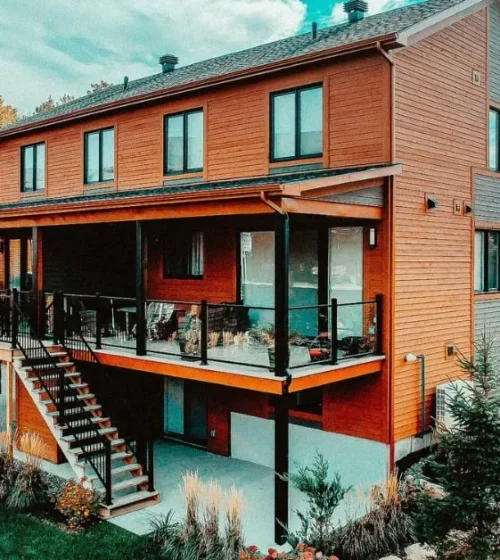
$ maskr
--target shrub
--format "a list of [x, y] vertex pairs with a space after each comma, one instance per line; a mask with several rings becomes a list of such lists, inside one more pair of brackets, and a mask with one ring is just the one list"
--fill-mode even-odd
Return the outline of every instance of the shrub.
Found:
[[351, 487], [344, 487], [341, 483], [340, 475], [336, 472], [329, 480], [329, 465], [321, 453], [317, 453], [312, 466], [299, 467], [297, 474], [290, 476], [293, 486], [307, 496], [308, 509], [305, 513], [297, 511], [301, 526], [297, 533], [289, 533], [287, 539], [294, 546], [302, 542], [326, 553], [331, 552], [334, 547], [336, 534], [332, 519], [334, 511]]
[[85, 477], [80, 482], [70, 479], [62, 491], [56, 502], [56, 510], [60, 512], [65, 518], [68, 526], [73, 529], [78, 529], [89, 525], [97, 521], [98, 517], [100, 497], [94, 490], [85, 488], [84, 485]]
[[8, 431], [0, 433], [0, 501], [4, 503], [7, 499], [15, 482], [18, 471], [17, 466], [14, 461], [12, 453], [13, 449], [14, 434], [10, 429]]
[[455, 529], [470, 534], [466, 544], [472, 552], [470, 557], [479, 560], [490, 559], [499, 543], [498, 521], [500, 517], [500, 428], [500, 366], [498, 352], [493, 342], [484, 335], [475, 345], [475, 355], [471, 358], [459, 357], [460, 366], [472, 382], [471, 389], [464, 391], [457, 388], [449, 403], [450, 413], [456, 424], [452, 429], [443, 429], [440, 435], [439, 450], [445, 458], [444, 462], [429, 461], [429, 465], [436, 474], [436, 480], [443, 488], [444, 494], [436, 498], [425, 493], [418, 502], [419, 518], [425, 522], [424, 528], [429, 532], [427, 536], [438, 544], [438, 551], [442, 556], [446, 551], [449, 531]]
[[369, 510], [367, 514], [358, 519], [350, 521], [339, 531], [338, 546], [337, 552], [343, 560], [376, 560], [382, 556], [393, 554], [399, 555], [407, 546], [415, 541], [412, 520], [403, 509], [402, 488], [396, 476], [391, 476], [383, 488], [377, 486], [373, 487], [370, 495]]

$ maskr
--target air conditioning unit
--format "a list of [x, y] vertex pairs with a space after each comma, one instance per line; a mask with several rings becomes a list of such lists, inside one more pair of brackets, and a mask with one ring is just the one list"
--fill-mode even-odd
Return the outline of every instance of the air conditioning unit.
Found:
[[473, 385], [471, 381], [461, 380], [456, 380], [454, 381], [439, 385], [436, 388], [436, 425], [438, 432], [444, 428], [449, 430], [455, 428], [457, 424], [456, 420], [451, 416], [450, 409], [450, 403], [453, 397], [460, 391], [467, 399], [467, 396], [470, 392]]

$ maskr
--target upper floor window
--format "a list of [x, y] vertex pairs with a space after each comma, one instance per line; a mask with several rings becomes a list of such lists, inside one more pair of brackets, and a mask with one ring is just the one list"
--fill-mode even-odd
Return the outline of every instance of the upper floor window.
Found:
[[488, 231], [476, 231], [475, 236], [475, 292], [481, 292], [496, 291], [500, 290], [499, 274], [500, 268], [500, 232]]
[[89, 184], [105, 182], [114, 180], [115, 153], [114, 146], [114, 128], [108, 128], [85, 133], [84, 164], [84, 180], [85, 184]]
[[38, 143], [32, 145], [21, 147], [21, 192], [31, 192], [43, 190], [45, 187], [45, 172], [46, 168], [45, 153], [45, 143]]
[[272, 161], [288, 160], [322, 156], [323, 148], [323, 90], [320, 84], [272, 94], [271, 101], [271, 157]]
[[203, 170], [204, 145], [204, 135], [203, 110], [196, 110], [165, 116], [165, 143], [164, 174], [177, 174], [193, 172], [199, 172]]
[[163, 270], [165, 279], [202, 279], [204, 271], [204, 247], [203, 232], [197, 232], [178, 235], [170, 234], [165, 241], [163, 257]]
[[489, 169], [496, 171], [500, 171], [500, 112], [491, 108], [489, 115]]

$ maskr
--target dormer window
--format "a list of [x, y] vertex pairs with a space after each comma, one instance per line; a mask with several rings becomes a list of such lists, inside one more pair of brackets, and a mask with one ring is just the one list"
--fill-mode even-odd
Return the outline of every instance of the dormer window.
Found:
[[305, 158], [321, 157], [323, 153], [323, 89], [321, 84], [275, 93], [271, 95], [271, 161], [284, 161]]
[[45, 186], [46, 162], [46, 156], [45, 144], [44, 142], [21, 147], [21, 192], [34, 192], [44, 190]]

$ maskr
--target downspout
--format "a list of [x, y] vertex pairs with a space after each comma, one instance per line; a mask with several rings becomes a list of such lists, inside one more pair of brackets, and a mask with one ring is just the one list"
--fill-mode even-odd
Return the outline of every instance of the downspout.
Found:
[[421, 370], [421, 436], [423, 437], [425, 433], [426, 429], [426, 359], [424, 354], [421, 354], [416, 357], [420, 360]]

